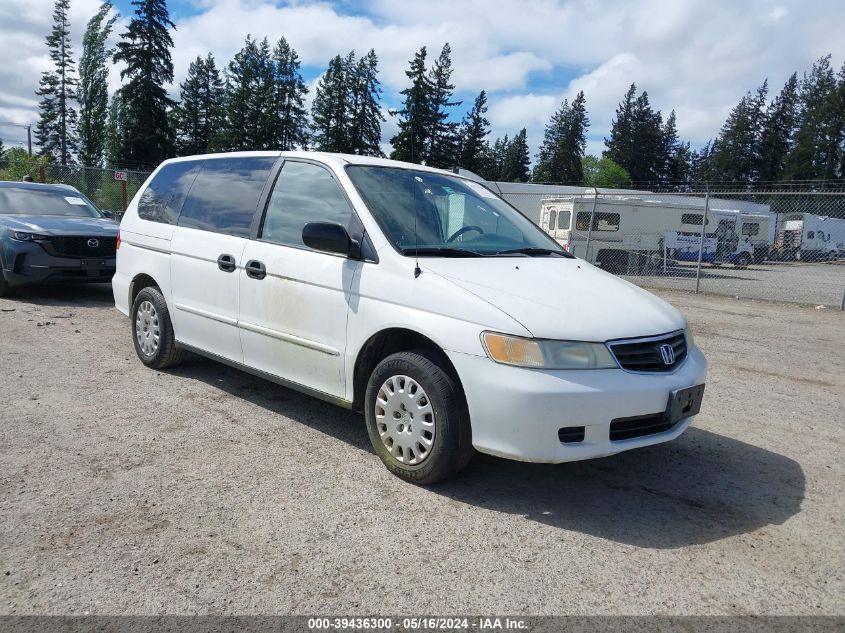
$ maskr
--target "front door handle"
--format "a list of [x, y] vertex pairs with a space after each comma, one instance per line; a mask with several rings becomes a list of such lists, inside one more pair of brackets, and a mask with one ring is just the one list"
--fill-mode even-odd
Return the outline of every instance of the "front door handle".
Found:
[[262, 262], [255, 260], [249, 260], [246, 265], [245, 268], [247, 276], [254, 279], [261, 280], [266, 277], [266, 267]]
[[236, 270], [236, 263], [235, 259], [232, 255], [226, 254], [222, 254], [218, 257], [217, 262], [218, 268], [222, 271], [231, 273]]

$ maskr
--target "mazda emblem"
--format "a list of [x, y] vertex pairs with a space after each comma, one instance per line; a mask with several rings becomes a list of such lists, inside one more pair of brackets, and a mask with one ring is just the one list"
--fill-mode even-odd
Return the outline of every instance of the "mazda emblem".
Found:
[[99, 242], [96, 238], [92, 238], [87, 240], [87, 246], [90, 248], [96, 248], [99, 246]]
[[671, 345], [667, 344], [662, 344], [659, 349], [664, 364], [668, 366], [674, 364], [675, 360], [675, 354], [674, 349]]

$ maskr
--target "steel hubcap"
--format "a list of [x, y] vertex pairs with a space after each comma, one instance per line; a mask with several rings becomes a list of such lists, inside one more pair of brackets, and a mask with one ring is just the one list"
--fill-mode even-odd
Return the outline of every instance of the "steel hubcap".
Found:
[[139, 306], [136, 315], [136, 336], [140, 349], [145, 356], [153, 356], [159, 348], [160, 336], [159, 321], [157, 312], [151, 301], [143, 301]]
[[434, 443], [436, 429], [433, 409], [427, 395], [419, 383], [407, 376], [397, 375], [387, 379], [379, 389], [375, 405], [376, 426], [380, 437], [385, 446], [398, 462], [408, 465], [418, 465], [429, 456]]

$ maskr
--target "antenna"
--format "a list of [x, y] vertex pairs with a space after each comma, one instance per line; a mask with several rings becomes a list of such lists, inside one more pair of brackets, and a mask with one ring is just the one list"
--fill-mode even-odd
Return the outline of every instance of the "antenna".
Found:
[[[414, 277], [417, 278], [421, 275], [421, 270], [419, 264], [419, 257], [418, 250], [419, 250], [417, 218], [418, 217], [417, 190], [415, 179], [417, 178], [412, 170], [411, 174], [412, 178], [411, 182], [412, 190], [412, 201], [414, 208], [414, 225], [415, 253], [415, 260]], [[412, 126], [411, 133], [411, 162], [414, 163], [414, 131]]]

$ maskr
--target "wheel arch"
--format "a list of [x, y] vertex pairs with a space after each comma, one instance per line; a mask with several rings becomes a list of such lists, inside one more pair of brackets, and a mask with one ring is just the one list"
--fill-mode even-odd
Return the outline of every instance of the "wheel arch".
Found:
[[129, 285], [128, 307], [131, 312], [136, 297], [144, 288], [153, 287], [161, 288], [160, 284], [151, 276], [145, 273], [138, 273], [132, 280]]
[[465, 403], [465, 397], [460, 378], [456, 369], [442, 347], [430, 338], [412, 329], [397, 327], [389, 327], [374, 333], [361, 347], [356, 357], [353, 373], [353, 409], [363, 411], [365, 393], [368, 380], [372, 372], [381, 361], [392, 354], [405, 351], [421, 351], [432, 360], [436, 360], [455, 382]]

